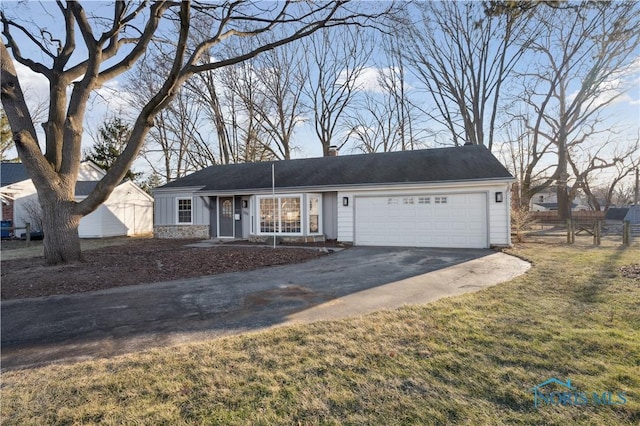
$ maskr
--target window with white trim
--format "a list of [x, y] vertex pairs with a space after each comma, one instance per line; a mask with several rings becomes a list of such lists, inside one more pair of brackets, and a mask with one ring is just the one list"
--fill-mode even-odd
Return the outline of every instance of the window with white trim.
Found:
[[321, 205], [320, 196], [316, 195], [308, 195], [308, 230], [310, 234], [320, 233], [320, 211]]
[[418, 199], [418, 203], [421, 204], [430, 204], [430, 197], [419, 197]]
[[192, 198], [179, 198], [175, 201], [177, 201], [177, 224], [192, 224]]
[[301, 196], [276, 196], [275, 198], [271, 197], [260, 198], [258, 206], [258, 215], [260, 219], [259, 229], [261, 233], [278, 233], [299, 234], [302, 232], [301, 225]]

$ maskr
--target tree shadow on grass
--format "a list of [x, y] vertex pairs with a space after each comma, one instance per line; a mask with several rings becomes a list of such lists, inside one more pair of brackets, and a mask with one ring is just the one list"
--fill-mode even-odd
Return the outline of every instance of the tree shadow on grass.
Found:
[[601, 301], [602, 292], [607, 290], [607, 286], [606, 281], [619, 275], [618, 265], [622, 256], [630, 248], [623, 246], [616, 248], [612, 255], [606, 256], [606, 259], [598, 265], [597, 271], [594, 273], [580, 285], [575, 288], [574, 292], [575, 300], [585, 304], [594, 304]]

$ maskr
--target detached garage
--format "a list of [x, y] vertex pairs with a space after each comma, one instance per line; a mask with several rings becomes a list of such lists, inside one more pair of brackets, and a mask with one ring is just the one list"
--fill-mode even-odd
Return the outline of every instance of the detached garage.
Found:
[[154, 233], [160, 238], [181, 237], [264, 239], [274, 236], [291, 240], [312, 241], [332, 239], [357, 245], [480, 248], [510, 245], [509, 193], [513, 177], [483, 145], [458, 147], [385, 153], [326, 157], [285, 161], [213, 166], [155, 189]]
[[[115, 188], [107, 200], [94, 211], [81, 219], [78, 231], [80, 238], [99, 238], [117, 236], [128, 236], [151, 233], [153, 228], [153, 198], [131, 181], [124, 181]], [[24, 227], [27, 222], [31, 223], [34, 230], [41, 230], [41, 212], [35, 187], [28, 175], [23, 163], [7, 163], [3, 162], [0, 166], [0, 194], [3, 200], [3, 220], [11, 220], [14, 226], [19, 228]], [[76, 202], [86, 198], [106, 173], [91, 161], [81, 162], [75, 190]], [[8, 205], [5, 209], [5, 201]]]

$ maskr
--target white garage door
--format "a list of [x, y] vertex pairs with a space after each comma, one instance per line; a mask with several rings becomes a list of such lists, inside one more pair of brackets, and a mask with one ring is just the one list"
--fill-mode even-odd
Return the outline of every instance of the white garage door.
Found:
[[471, 248], [487, 248], [486, 199], [486, 195], [482, 193], [473, 194], [458, 194], [370, 197], [356, 197], [355, 208], [355, 244], [360, 245]]

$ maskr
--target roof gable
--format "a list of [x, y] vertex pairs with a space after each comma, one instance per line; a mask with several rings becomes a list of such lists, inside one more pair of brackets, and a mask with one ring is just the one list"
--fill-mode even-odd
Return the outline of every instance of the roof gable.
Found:
[[159, 188], [198, 187], [205, 191], [260, 190], [272, 188], [271, 164], [275, 164], [275, 183], [277, 188], [318, 187], [335, 187], [355, 185], [375, 185], [477, 180], [500, 179], [513, 179], [507, 170], [485, 147], [476, 145], [449, 148], [326, 157], [270, 162], [252, 163], [212, 166], [167, 184]]
[[609, 208], [606, 213], [605, 216], [605, 220], [617, 220], [621, 221], [624, 220], [629, 211], [629, 208]]
[[[79, 179], [76, 183], [75, 192], [75, 196], [82, 197], [88, 196], [98, 183], [100, 178], [104, 176], [105, 172], [92, 162], [86, 161], [81, 163], [79, 174]], [[3, 187], [31, 179], [22, 163], [2, 162], [0, 165], [0, 187]], [[145, 193], [132, 182], [131, 185], [135, 187], [140, 191]], [[91, 178], [95, 180], [86, 180]]]

